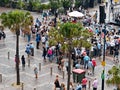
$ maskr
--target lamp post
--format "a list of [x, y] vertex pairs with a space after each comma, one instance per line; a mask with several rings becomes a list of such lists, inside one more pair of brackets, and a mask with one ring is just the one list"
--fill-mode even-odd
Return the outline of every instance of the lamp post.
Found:
[[106, 38], [105, 40], [106, 36], [106, 25], [102, 31], [104, 34], [104, 40], [103, 53], [103, 59], [102, 63], [103, 69], [101, 76], [102, 80], [102, 88], [100, 89], [104, 90], [104, 83], [105, 77], [104, 79], [105, 75], [105, 50]]

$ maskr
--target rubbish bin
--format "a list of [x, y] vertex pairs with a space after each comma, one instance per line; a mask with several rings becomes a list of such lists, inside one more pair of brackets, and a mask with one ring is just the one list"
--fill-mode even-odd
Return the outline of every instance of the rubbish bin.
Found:
[[75, 69], [71, 72], [73, 72], [73, 79], [74, 83], [77, 83], [82, 81], [82, 80], [85, 76], [85, 70], [79, 69]]

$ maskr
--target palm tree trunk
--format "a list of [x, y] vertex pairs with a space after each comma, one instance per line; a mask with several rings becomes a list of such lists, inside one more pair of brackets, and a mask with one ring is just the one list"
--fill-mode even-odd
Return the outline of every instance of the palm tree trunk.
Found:
[[[68, 79], [67, 86], [67, 90], [70, 90], [70, 84], [71, 72], [71, 45], [69, 43], [69, 52], [68, 59], [69, 57], [68, 66]], [[69, 40], [69, 42], [70, 42], [70, 41]]]
[[20, 31], [18, 29], [16, 32], [16, 69], [17, 81], [17, 85], [20, 85], [20, 80], [19, 67], [19, 37]]

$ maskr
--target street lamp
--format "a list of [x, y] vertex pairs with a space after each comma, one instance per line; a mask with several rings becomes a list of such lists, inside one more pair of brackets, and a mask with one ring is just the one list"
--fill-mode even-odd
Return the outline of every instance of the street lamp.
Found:
[[104, 86], [105, 74], [105, 50], [106, 38], [106, 26], [103, 27], [105, 28], [101, 31], [104, 33], [104, 40], [103, 53], [103, 60], [101, 64], [102, 64], [103, 68], [102, 75], [101, 73], [102, 83], [102, 88], [100, 89], [104, 90]]

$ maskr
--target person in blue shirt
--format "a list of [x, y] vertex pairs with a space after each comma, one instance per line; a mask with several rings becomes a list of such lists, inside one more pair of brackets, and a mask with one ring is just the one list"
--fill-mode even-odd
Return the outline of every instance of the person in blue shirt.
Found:
[[95, 30], [95, 34], [99, 34], [99, 31], [97, 27]]
[[77, 85], [75, 90], [82, 90], [82, 86], [79, 82], [78, 85]]
[[36, 49], [39, 49], [39, 44], [41, 39], [40, 34], [36, 34]]
[[34, 47], [33, 43], [30, 43], [31, 55], [32, 56], [34, 56]]
[[97, 47], [98, 51], [97, 49], [98, 52], [97, 53], [100, 58], [101, 54], [101, 46], [100, 42], [97, 43]]
[[88, 63], [90, 59], [90, 57], [86, 55], [86, 57], [85, 55], [83, 59], [84, 61], [84, 69], [87, 69], [88, 67]]
[[28, 56], [28, 58], [31, 53], [30, 45], [28, 44], [27, 44], [25, 52], [26, 52]]

